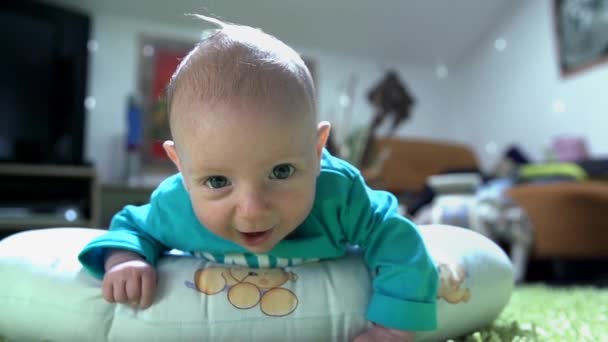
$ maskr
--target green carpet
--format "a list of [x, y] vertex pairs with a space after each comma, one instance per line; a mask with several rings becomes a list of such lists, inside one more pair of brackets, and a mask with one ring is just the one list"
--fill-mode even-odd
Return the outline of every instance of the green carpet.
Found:
[[594, 341], [608, 341], [608, 289], [600, 289], [589, 287], [553, 288], [540, 285], [529, 285], [516, 288], [510, 302], [500, 316], [491, 326], [452, 341], [457, 342], [503, 342], [554, 341], [575, 342]]

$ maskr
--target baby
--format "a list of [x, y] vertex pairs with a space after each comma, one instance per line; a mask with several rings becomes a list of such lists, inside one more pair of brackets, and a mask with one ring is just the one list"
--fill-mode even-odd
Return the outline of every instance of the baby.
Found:
[[252, 267], [259, 267], [255, 257], [262, 254], [274, 265], [285, 259], [329, 259], [345, 256], [349, 245], [360, 245], [367, 266], [374, 272], [373, 290], [367, 311], [367, 319], [374, 323], [354, 341], [412, 341], [416, 330], [436, 329], [436, 301], [438, 273], [416, 227], [398, 213], [398, 203], [392, 194], [368, 188], [359, 171], [349, 164], [333, 156], [324, 148], [330, 129], [329, 122], [318, 122], [313, 82], [310, 73], [298, 54], [279, 40], [255, 28], [225, 23], [214, 18], [199, 17], [220, 27], [215, 33], [200, 42], [184, 59], [175, 72], [168, 87], [168, 114], [173, 141], [166, 141], [163, 147], [180, 172], [163, 181], [152, 194], [150, 203], [142, 206], [127, 206], [113, 218], [109, 232], [89, 243], [79, 255], [80, 261], [92, 273], [103, 280], [103, 297], [110, 302], [126, 303], [143, 309], [153, 304], [156, 282], [155, 265], [163, 252], [173, 248], [212, 256], [217, 261], [231, 254], [241, 253]]

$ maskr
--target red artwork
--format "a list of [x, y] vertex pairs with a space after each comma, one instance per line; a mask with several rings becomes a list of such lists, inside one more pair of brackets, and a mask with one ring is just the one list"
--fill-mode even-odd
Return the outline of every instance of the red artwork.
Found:
[[172, 51], [158, 49], [155, 54], [154, 74], [153, 89], [152, 94], [154, 98], [158, 100], [164, 95], [165, 89], [172, 75], [176, 69], [184, 55], [183, 53], [176, 53]]
[[162, 146], [164, 140], [169, 138], [170, 134], [166, 116], [166, 97], [165, 99], [166, 88], [174, 72], [187, 52], [186, 50], [179, 52], [172, 50], [157, 48], [154, 54], [152, 87], [150, 97], [151, 102], [150, 111], [150, 119], [148, 128], [150, 133], [149, 150], [149, 156], [152, 160], [161, 161], [165, 161], [168, 159]]

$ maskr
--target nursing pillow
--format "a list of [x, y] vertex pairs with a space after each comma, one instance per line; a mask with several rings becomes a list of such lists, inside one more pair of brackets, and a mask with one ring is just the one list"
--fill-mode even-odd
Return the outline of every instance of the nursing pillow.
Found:
[[[88, 274], [77, 261], [77, 254], [91, 239], [105, 232], [97, 229], [76, 228], [51, 228], [21, 232], [0, 240], [0, 341], [96, 341], [350, 341], [370, 325], [364, 315], [371, 290], [370, 275], [359, 254], [354, 253], [344, 258], [281, 268], [253, 269], [235, 265], [218, 264], [199, 258], [172, 253], [160, 259], [158, 265], [158, 290], [153, 307], [138, 312], [127, 305], [107, 303], [101, 295], [101, 282]], [[495, 319], [509, 300], [513, 286], [513, 272], [509, 259], [499, 247], [487, 238], [467, 229], [439, 225], [421, 227], [421, 232], [437, 264], [441, 280], [438, 296], [438, 330], [418, 333], [417, 341], [445, 340], [483, 327]]]

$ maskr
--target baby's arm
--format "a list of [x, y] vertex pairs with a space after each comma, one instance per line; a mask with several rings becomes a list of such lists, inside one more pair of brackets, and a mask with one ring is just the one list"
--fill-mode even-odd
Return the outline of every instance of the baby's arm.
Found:
[[396, 340], [407, 341], [413, 339], [413, 331], [432, 330], [436, 328], [436, 298], [438, 279], [437, 270], [420, 234], [412, 223], [399, 214], [396, 198], [387, 192], [373, 190], [366, 186], [363, 178], [353, 179], [347, 197], [340, 211], [340, 221], [348, 241], [361, 247], [366, 263], [374, 275], [373, 290], [368, 306], [367, 319], [377, 324], [361, 336], [361, 341], [383, 340], [385, 335]]
[[164, 243], [154, 235], [150, 233], [151, 228], [147, 222], [148, 215], [153, 215], [150, 209], [150, 204], [138, 207], [132, 206], [127, 206], [121, 211], [114, 216], [108, 232], [94, 239], [86, 245], [79, 255], [79, 261], [91, 274], [97, 278], [102, 279], [108, 269], [106, 266], [111, 250], [131, 251], [142, 258], [150, 265], [155, 266], [159, 257], [168, 249]]
[[354, 339], [353, 342], [413, 342], [415, 337], [415, 333], [407, 331], [392, 329], [384, 327], [383, 326], [374, 324], [372, 327]]
[[98, 278], [103, 278], [102, 287], [103, 297], [109, 302], [126, 303], [135, 308], [145, 309], [152, 304], [156, 285], [156, 272], [154, 267], [159, 256], [166, 248], [162, 243], [149, 233], [145, 220], [150, 214], [149, 205], [138, 207], [128, 206], [114, 216], [109, 231], [90, 242], [79, 255], [79, 259], [85, 268]]
[[79, 253], [79, 259], [83, 266], [96, 278], [103, 279], [103, 294], [107, 300], [115, 302], [130, 302], [144, 308], [152, 304], [156, 282], [156, 272], [154, 268], [160, 256], [171, 248], [186, 250], [193, 250], [192, 244], [183, 244], [191, 242], [189, 229], [180, 229], [180, 234], [166, 233], [174, 227], [196, 227], [191, 230], [196, 231], [198, 222], [192, 212], [187, 191], [184, 188], [181, 176], [177, 175], [168, 178], [153, 192], [150, 203], [140, 206], [128, 205], [113, 217], [108, 232], [94, 239]]
[[110, 302], [126, 303], [135, 308], [147, 309], [153, 302], [156, 285], [156, 272], [153, 266], [146, 262], [143, 257], [136, 253], [130, 251], [113, 249], [107, 250], [104, 267], [106, 271], [103, 280], [102, 292], [105, 299]]

